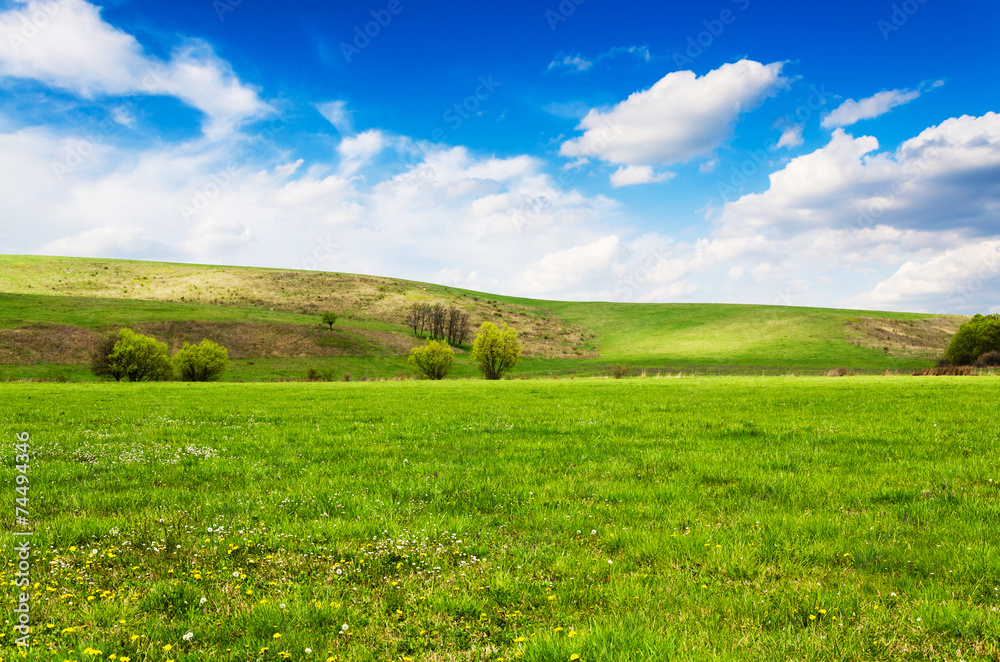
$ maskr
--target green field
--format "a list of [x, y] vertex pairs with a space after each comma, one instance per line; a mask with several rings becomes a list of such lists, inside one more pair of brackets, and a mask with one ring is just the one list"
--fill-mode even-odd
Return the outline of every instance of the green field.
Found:
[[13, 516], [15, 501], [15, 434], [30, 433], [29, 514], [36, 554], [30, 561], [32, 653], [19, 659], [12, 644], [17, 562], [12, 517], [4, 530], [4, 659], [156, 661], [235, 660], [604, 660], [995, 660], [1000, 653], [1000, 588], [997, 382], [995, 378], [856, 377], [848, 379], [701, 377], [688, 379], [473, 381], [325, 384], [4, 384], [0, 406], [5, 498]]

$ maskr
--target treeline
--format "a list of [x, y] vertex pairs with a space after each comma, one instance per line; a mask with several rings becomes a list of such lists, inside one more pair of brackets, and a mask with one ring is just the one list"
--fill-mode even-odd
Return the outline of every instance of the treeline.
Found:
[[406, 316], [406, 324], [412, 328], [415, 336], [428, 337], [435, 339], [446, 340], [451, 346], [461, 346], [471, 335], [469, 315], [455, 306], [448, 308], [440, 304], [433, 305], [427, 304], [413, 303]]

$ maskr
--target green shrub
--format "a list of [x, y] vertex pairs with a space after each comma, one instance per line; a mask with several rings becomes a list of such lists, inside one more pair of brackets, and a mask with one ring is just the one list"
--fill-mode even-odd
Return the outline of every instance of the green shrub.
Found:
[[449, 373], [453, 365], [454, 351], [448, 344], [429, 339], [424, 346], [412, 349], [409, 359], [409, 363], [415, 366], [419, 372], [429, 379], [436, 380], [441, 380]]
[[473, 343], [472, 356], [477, 362], [486, 379], [491, 380], [497, 380], [516, 366], [520, 359], [522, 348], [514, 329], [505, 324], [499, 329], [490, 322], [484, 322], [481, 326]]
[[977, 315], [971, 320], [960, 327], [953, 337], [945, 354], [945, 358], [955, 365], [973, 365], [979, 357], [990, 352], [1000, 351], [1000, 314], [992, 314], [987, 316]]
[[[170, 378], [172, 370], [166, 344], [144, 335], [138, 334], [126, 328], [110, 336], [114, 341], [110, 352], [101, 360], [92, 362], [92, 370], [96, 375], [111, 377], [118, 381], [125, 379], [132, 382], [165, 380]], [[111, 339], [106, 338], [99, 342], [97, 351], [101, 352], [107, 349]]]
[[322, 319], [322, 323], [329, 326], [330, 330], [332, 330], [334, 324], [337, 322], [338, 316], [337, 314], [331, 311], [323, 312]]
[[632, 370], [630, 366], [619, 364], [612, 366], [612, 375], [614, 379], [619, 379], [630, 376]]
[[177, 352], [173, 358], [174, 365], [181, 380], [197, 382], [216, 381], [227, 370], [229, 357], [227, 349], [205, 338], [199, 345], [191, 345], [185, 342], [183, 348]]
[[110, 357], [120, 336], [121, 329], [115, 329], [107, 332], [98, 339], [93, 348], [91, 354], [90, 369], [95, 376], [105, 378], [113, 378], [118, 382], [125, 374], [120, 371], [117, 365], [112, 366]]

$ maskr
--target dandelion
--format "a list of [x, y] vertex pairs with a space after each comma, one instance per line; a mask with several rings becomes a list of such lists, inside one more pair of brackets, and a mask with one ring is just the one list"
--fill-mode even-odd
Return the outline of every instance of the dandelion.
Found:
[[162, 647], [163, 652], [164, 651], [167, 652], [171, 650], [173, 648], [171, 644], [167, 644]]
[[313, 651], [309, 648], [307, 648], [303, 651], [307, 654], [311, 654], [312, 652]]
[[580, 659], [580, 655], [575, 653], [570, 656], [570, 661], [574, 661]]
[[347, 632], [349, 629], [349, 625], [345, 623], [343, 625], [342, 623], [341, 630], [343, 632]]
[[190, 632], [190, 631], [183, 635], [182, 639], [185, 641], [190, 641], [193, 637], [194, 636], [193, 632]]
[[276, 640], [281, 638], [283, 636], [279, 633], [275, 633], [272, 638]]
[[591, 535], [596, 535], [597, 533], [597, 531], [596, 530], [592, 530], [591, 533]]
[[519, 636], [513, 641], [516, 643], [521, 643], [525, 641], [525, 637], [523, 636]]
[[199, 604], [203, 604], [207, 602], [207, 598], [202, 597], [199, 602]]

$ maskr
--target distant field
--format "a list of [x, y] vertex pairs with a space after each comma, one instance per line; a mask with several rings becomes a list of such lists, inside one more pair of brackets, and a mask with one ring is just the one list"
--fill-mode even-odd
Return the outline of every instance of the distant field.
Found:
[[[330, 384], [2, 384], [0, 419], [5, 451], [1, 481], [13, 514], [15, 491], [14, 434], [30, 433], [29, 510], [37, 555], [31, 560], [31, 660], [229, 661], [262, 660], [569, 660], [576, 654], [581, 661], [995, 659], [1000, 652], [1000, 559], [995, 542], [1000, 516], [1000, 424], [995, 413], [1000, 384], [995, 378], [698, 378], [686, 379]], [[4, 569], [2, 595], [10, 613], [17, 592], [11, 564]], [[0, 536], [8, 562], [15, 563], [12, 516]], [[15, 660], [9, 619], [0, 647]]]
[[[934, 315], [748, 305], [584, 303], [521, 299], [408, 281], [347, 274], [71, 258], [0, 256], [0, 376], [40, 379], [56, 373], [74, 379], [82, 376], [88, 348], [102, 328], [127, 323], [174, 346], [207, 337], [229, 347], [244, 369], [228, 374], [227, 380], [301, 379], [309, 367], [383, 380], [407, 373], [406, 356], [417, 342], [403, 320], [412, 303], [455, 305], [470, 313], [474, 327], [483, 321], [508, 322], [518, 330], [527, 357], [517, 373], [529, 376], [607, 374], [611, 365], [621, 363], [652, 372], [698, 372], [744, 374], [819, 373], [841, 366], [863, 373], [912, 370], [932, 365], [964, 318]], [[317, 313], [330, 308], [342, 315], [335, 332], [322, 332]], [[474, 376], [474, 365], [460, 352], [453, 377]]]

